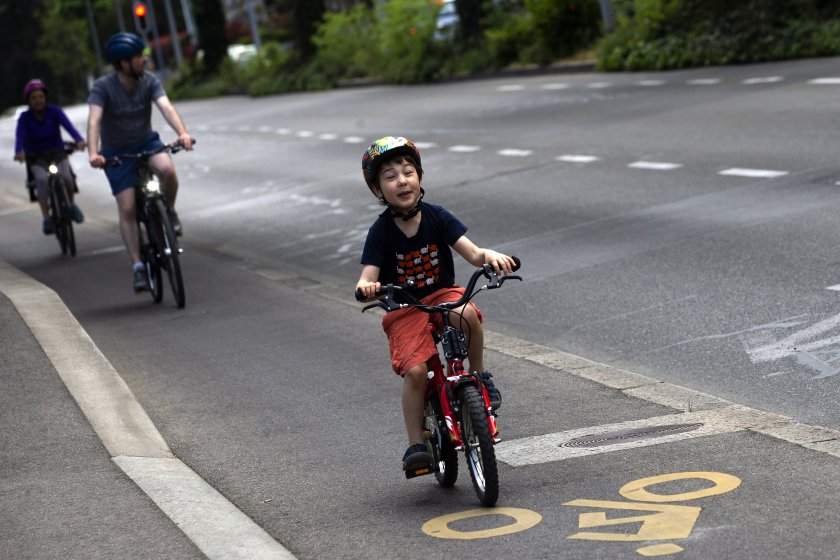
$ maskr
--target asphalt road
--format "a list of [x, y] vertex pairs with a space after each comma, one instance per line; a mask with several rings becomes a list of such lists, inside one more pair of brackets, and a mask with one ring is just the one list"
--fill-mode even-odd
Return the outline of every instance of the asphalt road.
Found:
[[[404, 482], [398, 464], [404, 445], [397, 378], [387, 372], [387, 355], [377, 316], [361, 315], [351, 301], [365, 232], [379, 210], [362, 181], [359, 163], [366, 144], [384, 134], [407, 135], [421, 144], [427, 200], [444, 205], [469, 225], [472, 240], [522, 257], [524, 283], [480, 296], [488, 330], [808, 424], [839, 430], [837, 308], [838, 174], [834, 116], [840, 99], [838, 58], [654, 74], [565, 74], [411, 87], [373, 87], [257, 99], [237, 98], [181, 103], [177, 106], [198, 142], [195, 152], [174, 156], [183, 183], [178, 206], [184, 227], [186, 310], [133, 296], [105, 178], [74, 155], [88, 221], [77, 230], [79, 257], [60, 258], [55, 241], [40, 235], [37, 211], [25, 201], [21, 170], [9, 157], [0, 163], [0, 257], [56, 291], [139, 399], [175, 454], [299, 558], [422, 558], [508, 556], [519, 558], [637, 558], [644, 543], [680, 542], [680, 552], [665, 548], [645, 552], [689, 558], [834, 558], [840, 547], [830, 527], [840, 514], [834, 502], [836, 458], [747, 430], [549, 462], [502, 463], [502, 505], [540, 513], [542, 522], [512, 535], [466, 540], [431, 538], [420, 530], [428, 520], [477, 506], [464, 472], [454, 492], [442, 492], [426, 479]], [[501, 419], [505, 441], [667, 416], [675, 409], [592, 382], [564, 369], [519, 359], [501, 343], [487, 354], [505, 398]], [[571, 536], [586, 526], [571, 500], [601, 500], [601, 508], [621, 499], [617, 489], [637, 479], [685, 472], [722, 473], [742, 481], [737, 490], [702, 499], [703, 513], [682, 538], [654, 532], [641, 544]], [[463, 532], [503, 525], [506, 513], [452, 524]], [[0, 148], [12, 152], [13, 120], [0, 122]], [[86, 110], [70, 108], [75, 123], [83, 126]], [[196, 553], [183, 543], [184, 558]]]

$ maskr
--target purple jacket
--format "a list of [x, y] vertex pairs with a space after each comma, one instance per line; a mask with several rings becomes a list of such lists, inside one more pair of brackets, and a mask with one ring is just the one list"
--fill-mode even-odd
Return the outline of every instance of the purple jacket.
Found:
[[55, 105], [48, 104], [45, 108], [43, 121], [39, 121], [31, 110], [27, 110], [20, 115], [17, 125], [15, 147], [15, 154], [23, 151], [29, 156], [55, 150], [62, 150], [64, 145], [60, 128], [63, 127], [73, 138], [76, 142], [84, 140], [61, 108]]

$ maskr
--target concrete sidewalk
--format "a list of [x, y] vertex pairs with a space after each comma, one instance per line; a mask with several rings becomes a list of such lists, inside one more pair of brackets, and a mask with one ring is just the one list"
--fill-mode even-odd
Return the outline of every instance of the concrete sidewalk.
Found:
[[172, 454], [167, 445], [126, 384], [53, 291], [0, 260], [0, 387], [0, 423], [5, 429], [0, 432], [0, 558], [151, 558], [190, 559], [194, 558], [291, 559], [295, 557]]

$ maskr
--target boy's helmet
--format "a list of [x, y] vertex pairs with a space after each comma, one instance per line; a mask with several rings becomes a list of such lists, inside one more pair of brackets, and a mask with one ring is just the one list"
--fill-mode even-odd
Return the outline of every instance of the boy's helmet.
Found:
[[384, 160], [395, 155], [410, 155], [415, 161], [418, 174], [422, 177], [422, 170], [420, 152], [412, 141], [403, 137], [398, 137], [386, 136], [375, 141], [367, 150], [363, 156], [362, 163], [363, 177], [369, 188], [373, 191], [379, 168], [379, 167]]
[[32, 79], [26, 83], [23, 89], [23, 95], [24, 99], [28, 101], [29, 95], [34, 91], [39, 90], [43, 90], [46, 95], [47, 89], [46, 84], [42, 80], [38, 79]]
[[138, 54], [142, 53], [145, 48], [145, 42], [139, 35], [128, 32], [120, 32], [111, 36], [107, 41], [105, 47], [105, 56], [108, 62], [115, 64], [121, 60], [129, 60]]

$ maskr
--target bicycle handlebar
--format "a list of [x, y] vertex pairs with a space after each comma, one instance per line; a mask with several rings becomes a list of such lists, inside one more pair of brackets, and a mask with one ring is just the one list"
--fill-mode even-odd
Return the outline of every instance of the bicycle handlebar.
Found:
[[[165, 144], [157, 149], [131, 154], [123, 154], [106, 158], [106, 166], [116, 166], [120, 165], [123, 159], [146, 159], [158, 153], [166, 151], [174, 154], [183, 149], [183, 145], [180, 140], [178, 140], [170, 144]], [[197, 141], [194, 137], [192, 141], [194, 145]]]
[[[478, 291], [499, 288], [507, 280], [513, 279], [522, 281], [522, 277], [514, 275], [499, 276], [489, 264], [485, 264], [474, 271], [468, 283], [463, 296], [459, 300], [452, 302], [446, 302], [431, 306], [420, 303], [409, 291], [416, 286], [412, 280], [403, 285], [386, 284], [377, 289], [377, 294], [386, 296], [381, 300], [366, 306], [361, 310], [364, 312], [377, 306], [388, 312], [410, 307], [414, 307], [429, 313], [444, 311], [460, 307], [467, 303]], [[398, 303], [393, 298], [395, 292], [400, 292], [410, 303]], [[361, 289], [357, 288], [355, 292], [355, 299], [360, 302], [368, 301], [364, 296]], [[475, 291], [475, 286], [481, 276], [487, 277], [489, 282]], [[512, 256], [514, 263], [513, 272], [521, 268], [521, 261], [517, 256]]]

